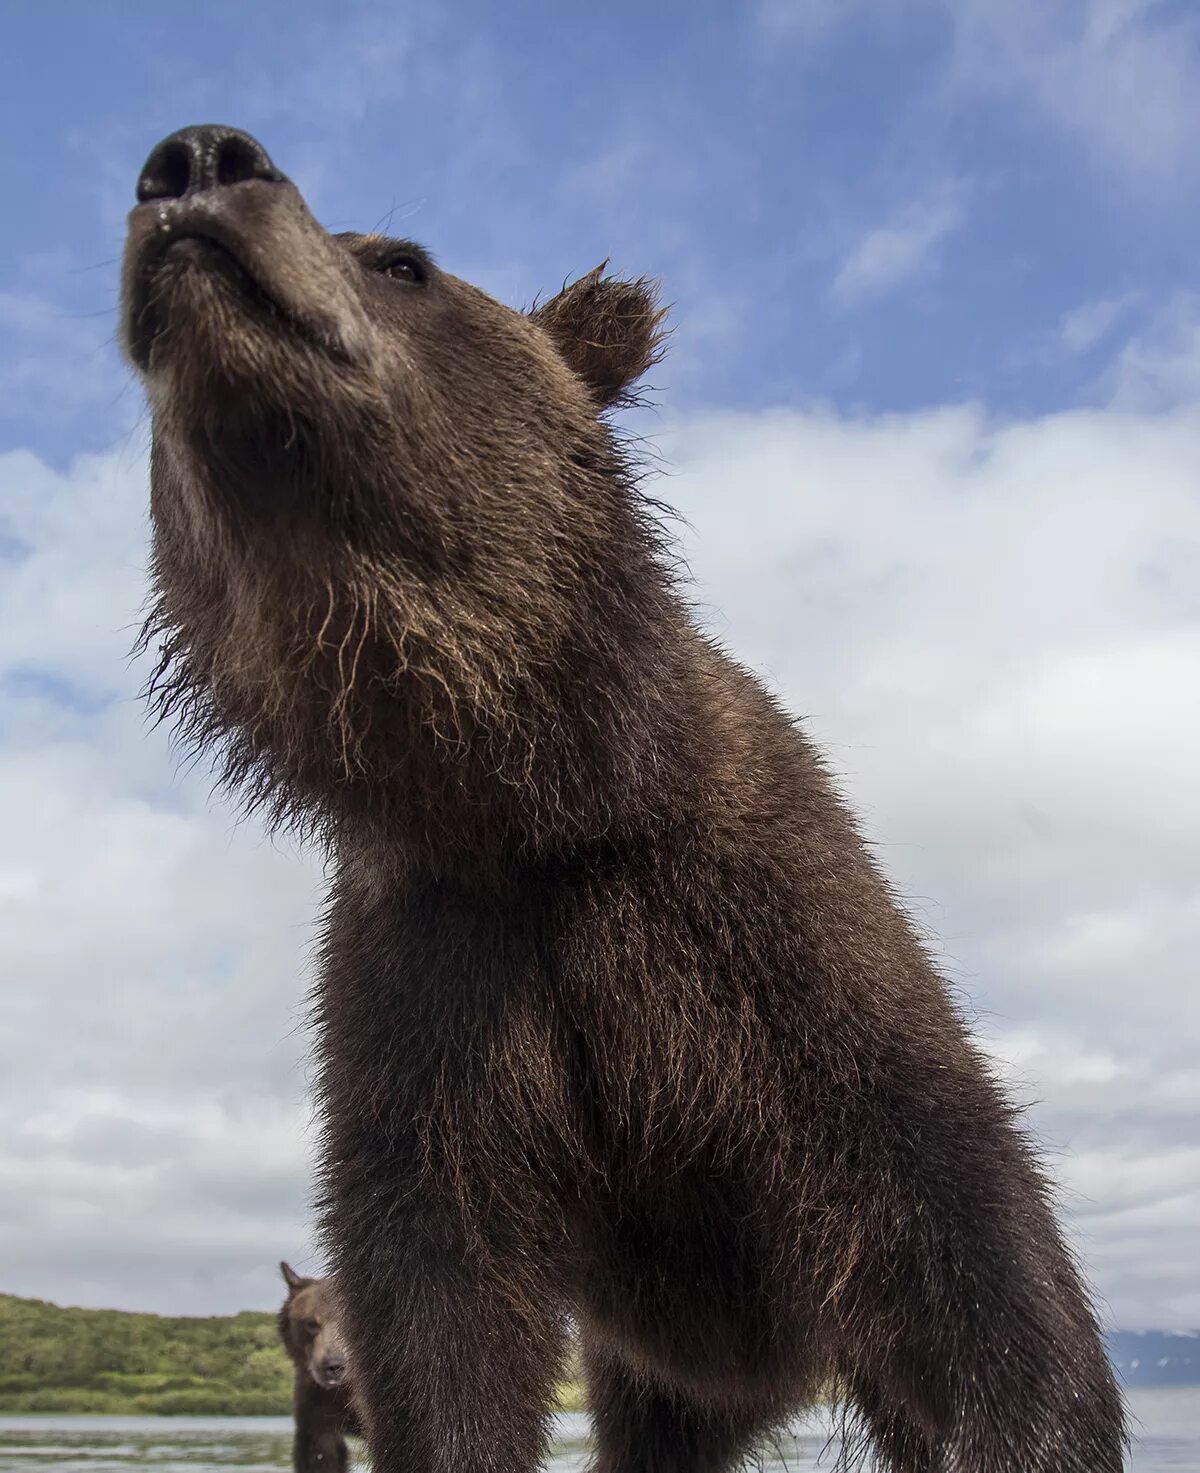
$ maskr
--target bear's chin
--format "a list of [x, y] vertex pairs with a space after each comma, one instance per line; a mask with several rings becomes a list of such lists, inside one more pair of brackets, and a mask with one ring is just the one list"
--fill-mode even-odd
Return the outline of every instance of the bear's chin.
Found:
[[323, 341], [310, 327], [287, 315], [248, 283], [245, 289], [232, 279], [232, 268], [197, 267], [189, 261], [169, 264], [162, 272], [165, 288], [157, 312], [160, 322], [146, 348], [146, 366], [142, 371], [155, 413], [166, 412], [175, 428], [185, 432], [191, 422], [209, 421], [211, 434], [218, 435], [217, 419], [243, 425], [258, 416], [270, 422], [274, 446], [285, 453], [294, 438], [296, 417], [310, 410], [329, 423], [331, 407], [348, 400], [379, 406], [380, 394], [364, 365], [352, 367], [331, 341]]
[[[355, 548], [395, 503], [404, 501], [408, 479], [395, 422], [382, 395], [358, 373], [350, 376], [287, 327], [257, 323], [235, 331], [224, 331], [202, 303], [189, 332], [189, 352], [166, 353], [146, 380], [153, 411], [158, 489], [152, 508], [157, 521], [171, 502], [187, 504], [182, 514], [194, 532], [195, 557], [208, 559], [214, 539], [266, 533], [275, 541], [259, 550], [273, 562], [280, 557], [320, 568], [340, 545]], [[302, 546], [279, 539], [303, 535]]]

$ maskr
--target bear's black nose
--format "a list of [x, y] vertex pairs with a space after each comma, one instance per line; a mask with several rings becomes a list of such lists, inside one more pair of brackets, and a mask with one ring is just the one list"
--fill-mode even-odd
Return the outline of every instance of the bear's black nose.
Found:
[[139, 202], [176, 198], [253, 179], [279, 183], [284, 177], [275, 167], [265, 149], [249, 135], [233, 128], [217, 125], [202, 125], [185, 128], [166, 137], [152, 150], [139, 175], [136, 193]]

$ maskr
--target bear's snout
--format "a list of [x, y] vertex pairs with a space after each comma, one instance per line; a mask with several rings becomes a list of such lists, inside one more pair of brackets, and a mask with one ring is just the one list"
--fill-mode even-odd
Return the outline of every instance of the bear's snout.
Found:
[[339, 1352], [325, 1355], [319, 1362], [317, 1369], [319, 1382], [326, 1387], [333, 1387], [341, 1384], [346, 1374], [346, 1362], [344, 1356]]
[[[309, 347], [349, 363], [365, 360], [370, 334], [350, 281], [349, 261], [311, 215], [298, 190], [253, 136], [225, 125], [204, 125], [183, 128], [162, 139], [150, 152], [136, 180], [136, 203], [130, 215], [123, 278], [123, 335], [127, 353], [137, 368], [148, 371], [156, 349], [182, 343], [184, 355], [207, 357], [229, 368], [229, 359], [260, 365], [264, 337], [286, 352], [296, 342], [278, 329], [284, 323]], [[228, 332], [230, 321], [238, 322], [239, 333]]]

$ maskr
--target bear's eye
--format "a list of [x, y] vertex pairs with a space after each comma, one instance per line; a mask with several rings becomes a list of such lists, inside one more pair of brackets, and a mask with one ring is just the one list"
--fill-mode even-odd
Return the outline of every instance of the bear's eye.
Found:
[[304, 1321], [304, 1329], [311, 1334], [315, 1334], [320, 1329], [320, 1324], [318, 1320], [314, 1318], [310, 1318]]
[[426, 278], [426, 272], [423, 264], [411, 255], [401, 255], [381, 263], [379, 268], [383, 274], [395, 280], [416, 284], [422, 284]]

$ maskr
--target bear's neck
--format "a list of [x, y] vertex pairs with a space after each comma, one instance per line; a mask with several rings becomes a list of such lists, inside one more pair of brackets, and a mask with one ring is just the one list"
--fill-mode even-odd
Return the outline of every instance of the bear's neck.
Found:
[[459, 701], [450, 726], [451, 699], [430, 701], [428, 689], [398, 710], [375, 712], [381, 738], [364, 774], [333, 786], [302, 771], [288, 784], [320, 809], [336, 850], [372, 854], [383, 869], [498, 881], [513, 871], [609, 842], [616, 835], [652, 831], [679, 814], [694, 783], [687, 744], [694, 725], [697, 697], [694, 662], [685, 653], [695, 639], [680, 615], [673, 627], [662, 626], [652, 649], [591, 652], [586, 675], [568, 668], [512, 681], [507, 711], [479, 710]]
[[[678, 812], [696, 778], [687, 745], [701, 720], [697, 654], [703, 647], [673, 593], [663, 584], [641, 616], [614, 627], [598, 617], [561, 646], [555, 661], [513, 665], [486, 683], [414, 638], [352, 638], [354, 623], [314, 640], [227, 627], [206, 637], [181, 639], [156, 700], [162, 712], [184, 717], [184, 737], [221, 750], [224, 782], [275, 823], [317, 837], [339, 852], [367, 849], [400, 871], [483, 876], [660, 824]], [[279, 607], [276, 590], [258, 606]], [[325, 664], [310, 651], [328, 646]], [[314, 600], [312, 620], [325, 617]]]
[[[319, 524], [288, 526], [284, 534], [214, 515], [200, 520], [221, 533], [204, 554], [183, 512], [202, 501], [168, 479], [157, 500], [155, 564], [157, 598], [144, 637], [160, 646], [160, 665], [150, 687], [152, 706], [179, 726], [185, 745], [218, 752], [226, 784], [276, 823], [318, 836], [340, 851], [355, 844], [427, 871], [481, 873], [653, 826], [679, 812], [703, 768], [688, 755], [704, 725], [712, 653], [690, 625], [660, 549], [627, 496], [610, 493], [594, 534], [557, 562], [489, 581], [471, 566], [440, 571], [332, 547]], [[600, 506], [602, 484], [589, 488]]]

